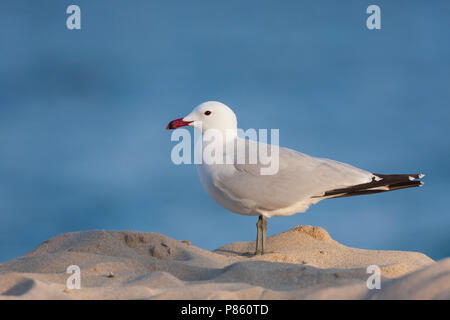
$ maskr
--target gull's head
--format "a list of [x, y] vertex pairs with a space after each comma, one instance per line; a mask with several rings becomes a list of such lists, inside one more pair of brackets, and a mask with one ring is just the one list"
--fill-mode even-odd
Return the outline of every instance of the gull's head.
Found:
[[210, 129], [214, 129], [222, 131], [231, 130], [237, 130], [237, 118], [233, 111], [223, 103], [215, 101], [208, 101], [199, 105], [189, 114], [183, 118], [180, 118], [172, 121], [167, 125], [166, 130], [173, 129], [185, 126], [191, 126], [198, 129], [203, 132]]

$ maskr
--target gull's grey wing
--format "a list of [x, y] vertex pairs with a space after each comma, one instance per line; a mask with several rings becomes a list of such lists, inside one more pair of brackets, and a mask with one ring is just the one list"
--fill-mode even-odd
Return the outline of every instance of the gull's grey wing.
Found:
[[[261, 175], [261, 169], [269, 165], [263, 166], [259, 160], [256, 164], [248, 164], [248, 156], [245, 164], [236, 163], [232, 165], [235, 170], [222, 170], [215, 175], [213, 183], [219, 189], [231, 198], [245, 202], [247, 207], [252, 205], [256, 207], [247, 209], [267, 212], [291, 207], [303, 201], [307, 206], [320, 200], [313, 197], [324, 196], [327, 191], [370, 182], [375, 176], [371, 173], [343, 163], [327, 159], [313, 157], [285, 148], [279, 148], [279, 169], [274, 175]], [[246, 140], [247, 152], [251, 144], [257, 144], [260, 149], [261, 143]], [[269, 150], [275, 147], [268, 145]]]

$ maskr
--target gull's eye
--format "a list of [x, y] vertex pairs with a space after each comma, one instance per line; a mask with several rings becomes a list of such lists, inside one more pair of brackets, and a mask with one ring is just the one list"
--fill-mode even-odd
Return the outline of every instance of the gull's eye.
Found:
[[208, 116], [209, 115], [211, 114], [211, 111], [205, 111], [204, 114]]

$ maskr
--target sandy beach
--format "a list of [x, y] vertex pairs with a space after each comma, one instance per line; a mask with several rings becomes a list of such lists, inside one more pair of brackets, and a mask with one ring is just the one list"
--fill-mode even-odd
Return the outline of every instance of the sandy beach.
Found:
[[[422, 253], [414, 252], [357, 249], [345, 246], [333, 240], [326, 230], [319, 227], [299, 226], [268, 238], [268, 254], [261, 256], [253, 256], [254, 242], [238, 242], [225, 245], [213, 251], [204, 250], [183, 239], [175, 240], [158, 233], [125, 231], [88, 231], [62, 234], [44, 242], [27, 254], [14, 260], [0, 264], [0, 299], [450, 299], [450, 259], [444, 259], [436, 262]], [[378, 265], [381, 271], [381, 289], [368, 289], [366, 282], [370, 275], [366, 268], [371, 265]], [[77, 265], [80, 269], [80, 289], [68, 289], [65, 284], [70, 275], [66, 271], [69, 265]]]

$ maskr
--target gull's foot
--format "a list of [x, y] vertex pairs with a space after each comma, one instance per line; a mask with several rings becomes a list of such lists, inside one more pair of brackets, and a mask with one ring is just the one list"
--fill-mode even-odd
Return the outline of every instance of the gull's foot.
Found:
[[254, 254], [255, 256], [258, 255], [264, 255], [264, 250], [257, 248]]

